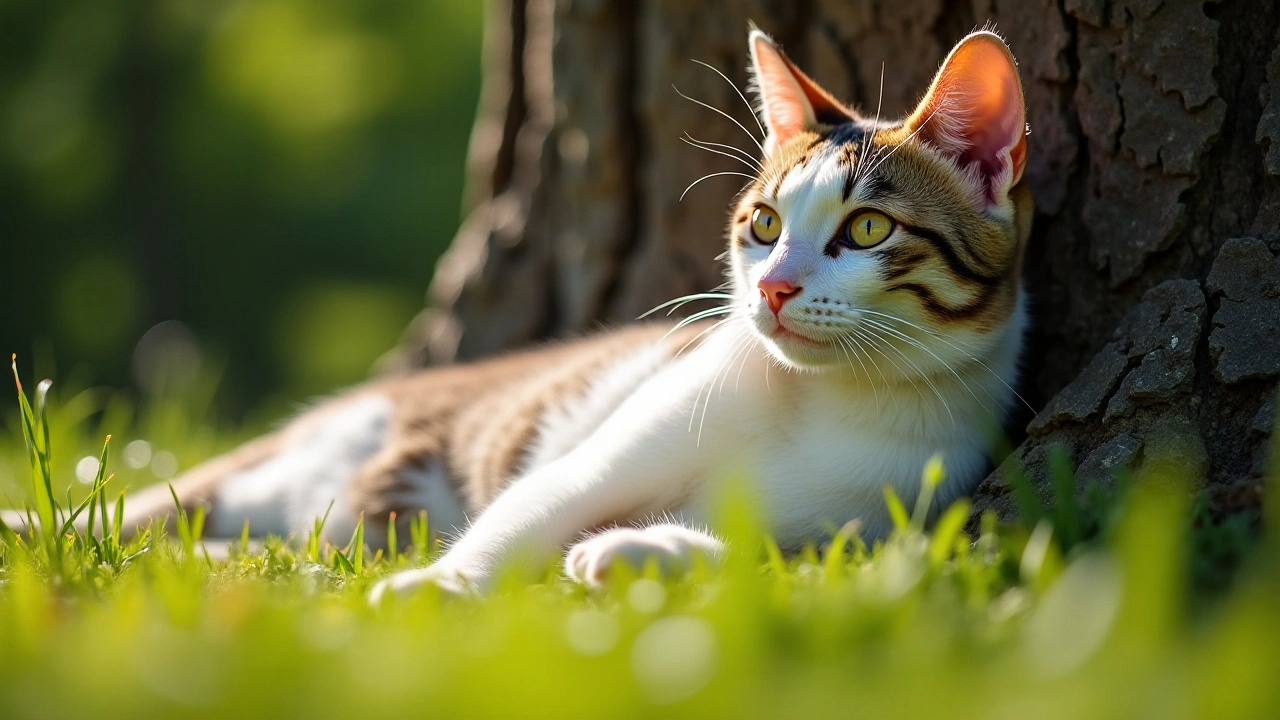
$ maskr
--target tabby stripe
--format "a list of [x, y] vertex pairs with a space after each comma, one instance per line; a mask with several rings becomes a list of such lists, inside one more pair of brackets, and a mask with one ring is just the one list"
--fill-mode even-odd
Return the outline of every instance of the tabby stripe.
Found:
[[881, 199], [896, 192], [896, 188], [890, 180], [882, 175], [865, 176], [864, 185], [864, 190], [862, 198], [863, 202], [868, 202]]
[[973, 300], [959, 307], [952, 307], [943, 302], [928, 288], [917, 283], [898, 283], [889, 287], [887, 291], [904, 290], [910, 292], [917, 296], [927, 311], [942, 320], [956, 321], [970, 318], [986, 309], [990, 304], [997, 291], [995, 287], [987, 287]]
[[802, 166], [808, 163], [815, 153], [812, 144], [793, 165], [796, 166]]
[[842, 163], [846, 171], [846, 175], [842, 190], [842, 201], [847, 202], [852, 192], [856, 178], [855, 151], [853, 144], [847, 144], [842, 155]]
[[882, 266], [881, 271], [882, 280], [886, 282], [898, 279], [909, 273], [921, 264], [929, 259], [930, 255], [916, 249], [892, 246], [877, 254]]
[[951, 242], [935, 230], [927, 228], [899, 223], [901, 228], [911, 234], [929, 242], [943, 259], [953, 273], [960, 277], [988, 287], [995, 287], [1003, 283], [1004, 277], [999, 275], [993, 276], [984, 274], [968, 265], [957, 255]]
[[776, 200], [782, 184], [789, 173], [795, 166], [795, 164], [790, 164], [783, 168], [773, 183], [773, 191], [768, 193], [768, 194]]

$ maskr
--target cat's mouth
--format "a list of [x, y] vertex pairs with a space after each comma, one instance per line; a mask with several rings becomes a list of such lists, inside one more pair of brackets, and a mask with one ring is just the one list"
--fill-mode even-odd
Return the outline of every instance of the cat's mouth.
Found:
[[783, 325], [781, 322], [777, 322], [777, 327], [768, 335], [773, 339], [812, 345], [818, 343], [815, 340], [792, 330]]
[[786, 322], [782, 318], [774, 317], [773, 328], [763, 332], [778, 348], [784, 352], [788, 350], [800, 353], [802, 357], [808, 357], [827, 344], [822, 339], [813, 337], [804, 323]]

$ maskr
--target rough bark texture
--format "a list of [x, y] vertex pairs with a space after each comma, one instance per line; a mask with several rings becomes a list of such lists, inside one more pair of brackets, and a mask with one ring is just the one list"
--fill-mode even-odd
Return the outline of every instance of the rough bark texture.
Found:
[[[1280, 369], [1280, 7], [1269, 0], [1174, 2], [1154, 0], [708, 0], [492, 0], [485, 101], [473, 140], [472, 211], [431, 285], [430, 307], [416, 323], [394, 361], [402, 366], [474, 357], [540, 338], [582, 332], [601, 322], [624, 322], [665, 299], [717, 286], [726, 206], [743, 179], [732, 175], [708, 179], [677, 201], [684, 187], [703, 174], [744, 169], [725, 157], [698, 151], [679, 141], [681, 134], [755, 150], [742, 127], [679, 96], [672, 87], [725, 111], [750, 131], [756, 125], [733, 86], [691, 59], [705, 61], [745, 87], [745, 30], [750, 19], [771, 32], [815, 78], [871, 115], [884, 71], [883, 115], [893, 118], [911, 107], [955, 39], [992, 20], [1020, 60], [1032, 131], [1027, 174], [1038, 206], [1026, 277], [1035, 316], [1021, 392], [1038, 411], [1023, 433], [1024, 416], [1012, 430], [1021, 442], [1010, 462], [1023, 462], [1043, 490], [1049, 447], [1065, 447], [1081, 481], [1107, 482], [1118, 465], [1172, 460], [1208, 487], [1223, 509], [1258, 503]], [[979, 489], [978, 508], [1012, 509], [1004, 467]]]

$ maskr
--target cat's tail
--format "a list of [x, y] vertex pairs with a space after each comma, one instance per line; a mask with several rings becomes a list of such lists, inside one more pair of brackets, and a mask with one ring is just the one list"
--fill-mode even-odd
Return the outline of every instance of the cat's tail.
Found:
[[[174, 494], [187, 513], [194, 513], [197, 507], [203, 505], [208, 508], [217, 490], [227, 478], [253, 468], [276, 454], [281, 443], [280, 433], [276, 432], [248, 442], [222, 455], [213, 458], [187, 471], [171, 483], [158, 483], [126, 494], [121, 532], [122, 539], [132, 539], [142, 530], [150, 526], [157, 530], [162, 526], [170, 533], [174, 532], [177, 507], [174, 500]], [[19, 510], [0, 510], [0, 520], [17, 535], [24, 535], [30, 531], [28, 512]], [[87, 517], [82, 513], [75, 524], [82, 533], [86, 530]]]

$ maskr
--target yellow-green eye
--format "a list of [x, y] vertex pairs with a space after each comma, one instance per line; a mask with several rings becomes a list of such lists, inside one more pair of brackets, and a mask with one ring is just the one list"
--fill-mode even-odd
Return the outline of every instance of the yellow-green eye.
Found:
[[764, 206], [756, 208], [752, 217], [751, 228], [755, 237], [760, 243], [769, 244], [776, 242], [781, 232], [782, 222], [773, 210]]
[[874, 211], [863, 211], [851, 218], [846, 228], [846, 235], [853, 247], [868, 248], [878, 244], [887, 238], [893, 229], [893, 221], [884, 214]]

